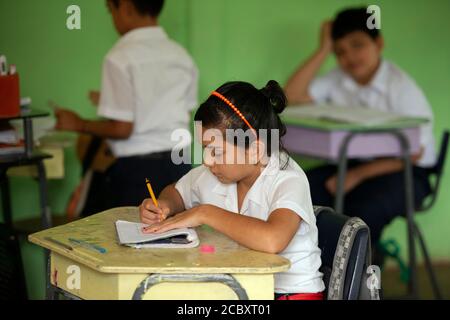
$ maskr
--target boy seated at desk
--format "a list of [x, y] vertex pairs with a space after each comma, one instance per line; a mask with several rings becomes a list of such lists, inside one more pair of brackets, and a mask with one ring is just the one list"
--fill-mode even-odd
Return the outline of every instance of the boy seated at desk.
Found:
[[[333, 22], [328, 21], [322, 24], [320, 46], [315, 52], [290, 78], [285, 88], [286, 94], [290, 104], [323, 103], [339, 106], [371, 108], [411, 116], [427, 117], [431, 122], [421, 128], [421, 153], [412, 155], [415, 198], [415, 206], [419, 205], [430, 192], [430, 187], [426, 169], [435, 163], [434, 141], [432, 131], [432, 111], [423, 93], [411, 77], [398, 67], [382, 57], [384, 41], [378, 29], [368, 29], [367, 22], [370, 15], [366, 12], [366, 8], [354, 8], [341, 11]], [[385, 158], [371, 161], [350, 161], [344, 187], [345, 193], [344, 214], [351, 216], [359, 216], [367, 223], [371, 231], [372, 242], [376, 244], [380, 238], [383, 229], [394, 217], [405, 214], [403, 164], [401, 159]], [[314, 205], [333, 206], [336, 189], [337, 169], [335, 165], [325, 165], [307, 172]], [[339, 67], [320, 77], [315, 76], [331, 52], [334, 52]]]

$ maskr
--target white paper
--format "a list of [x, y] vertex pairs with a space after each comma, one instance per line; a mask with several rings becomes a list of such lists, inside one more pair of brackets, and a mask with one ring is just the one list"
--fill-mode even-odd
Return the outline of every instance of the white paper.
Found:
[[404, 115], [367, 108], [361, 107], [346, 107], [327, 105], [306, 105], [304, 106], [293, 106], [286, 108], [283, 114], [286, 116], [303, 118], [324, 119], [337, 122], [366, 125], [378, 125], [400, 120], [405, 117]]
[[13, 129], [9, 129], [0, 131], [0, 143], [11, 144], [15, 144], [19, 143], [20, 140], [17, 131], [12, 128]]
[[[142, 228], [148, 225], [144, 224], [118, 220], [116, 223], [116, 229], [118, 234], [119, 240], [121, 244], [137, 248], [191, 248], [199, 245], [199, 240], [196, 232], [194, 229], [188, 228], [175, 229], [162, 233], [143, 233]], [[165, 239], [176, 236], [182, 236], [184, 235], [190, 243], [151, 243], [150, 241]]]

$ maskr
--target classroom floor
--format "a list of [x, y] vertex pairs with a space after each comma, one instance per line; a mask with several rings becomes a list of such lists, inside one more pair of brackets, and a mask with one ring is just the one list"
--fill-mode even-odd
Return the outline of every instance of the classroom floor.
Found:
[[[400, 279], [400, 274], [398, 269], [386, 268], [388, 269], [382, 271], [381, 281], [382, 281], [384, 296], [385, 299], [396, 299], [401, 296], [405, 295], [407, 287]], [[450, 264], [441, 264], [434, 266], [438, 282], [440, 286], [441, 292], [444, 300], [450, 300]], [[424, 266], [418, 266], [418, 282], [420, 293], [420, 299], [434, 299], [433, 293], [426, 270]]]

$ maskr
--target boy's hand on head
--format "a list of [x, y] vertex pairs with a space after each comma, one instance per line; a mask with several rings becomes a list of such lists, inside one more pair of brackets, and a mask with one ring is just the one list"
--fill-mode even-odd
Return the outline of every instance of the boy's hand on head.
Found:
[[84, 127], [83, 121], [76, 113], [69, 110], [63, 109], [59, 107], [55, 107], [54, 109], [56, 120], [55, 129], [58, 130], [70, 131], [81, 132], [83, 129], [83, 125]]
[[100, 92], [98, 91], [90, 90], [88, 94], [89, 100], [91, 101], [92, 105], [97, 106], [99, 105], [100, 97]]
[[142, 223], [150, 225], [163, 221], [170, 215], [170, 209], [168, 205], [162, 200], [158, 200], [158, 207], [155, 206], [152, 199], [147, 198], [149, 199], [145, 199], [139, 207], [140, 219]]
[[328, 20], [323, 22], [321, 26], [320, 39], [320, 49], [325, 51], [328, 53], [332, 51], [333, 46], [333, 42], [331, 34], [332, 26], [333, 22], [332, 20]]

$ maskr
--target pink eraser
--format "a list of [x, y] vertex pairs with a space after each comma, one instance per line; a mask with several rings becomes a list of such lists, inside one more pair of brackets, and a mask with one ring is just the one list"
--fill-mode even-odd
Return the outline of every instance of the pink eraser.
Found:
[[200, 250], [203, 253], [214, 253], [215, 251], [215, 246], [213, 245], [201, 245]]

